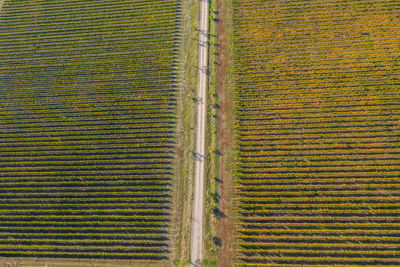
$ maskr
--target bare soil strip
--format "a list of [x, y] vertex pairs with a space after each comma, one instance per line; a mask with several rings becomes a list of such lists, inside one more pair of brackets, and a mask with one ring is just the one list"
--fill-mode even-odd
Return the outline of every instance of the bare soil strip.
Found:
[[233, 180], [232, 176], [233, 158], [233, 136], [232, 129], [233, 119], [232, 114], [233, 110], [232, 91], [229, 89], [232, 84], [231, 77], [229, 74], [228, 66], [231, 61], [228, 46], [229, 18], [229, 7], [230, 1], [218, 0], [219, 19], [218, 24], [218, 45], [219, 43], [218, 56], [217, 83], [219, 92], [220, 102], [218, 130], [219, 151], [221, 152], [219, 171], [219, 178], [221, 181], [218, 189], [220, 197], [220, 210], [225, 216], [220, 219], [219, 232], [219, 236], [221, 239], [221, 248], [218, 255], [218, 266], [225, 267], [233, 266], [234, 242], [234, 219], [232, 215], [232, 204]]

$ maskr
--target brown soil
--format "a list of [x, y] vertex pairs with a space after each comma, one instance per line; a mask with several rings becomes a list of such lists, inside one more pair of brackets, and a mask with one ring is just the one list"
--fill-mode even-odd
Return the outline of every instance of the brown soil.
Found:
[[219, 47], [218, 56], [217, 83], [219, 90], [220, 108], [218, 126], [219, 131], [218, 136], [219, 142], [218, 146], [221, 153], [219, 168], [219, 179], [223, 181], [219, 183], [220, 205], [220, 209], [227, 216], [220, 219], [219, 232], [222, 246], [218, 255], [218, 265], [222, 267], [233, 266], [234, 247], [233, 242], [234, 231], [232, 214], [231, 210], [232, 204], [233, 182], [232, 175], [232, 163], [233, 135], [231, 126], [232, 124], [232, 102], [231, 95], [229, 91], [230, 79], [227, 75], [227, 71], [228, 63], [231, 62], [228, 48], [227, 31], [227, 10], [222, 0], [218, 0], [219, 19], [218, 26], [218, 41]]

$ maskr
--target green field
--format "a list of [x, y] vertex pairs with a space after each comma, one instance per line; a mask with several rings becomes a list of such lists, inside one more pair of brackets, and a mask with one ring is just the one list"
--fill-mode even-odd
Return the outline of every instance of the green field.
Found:
[[71, 0], [4, 0], [0, 16], [0, 247], [0, 257], [23, 257], [135, 259], [163, 260], [169, 258], [171, 251], [171, 228], [172, 190], [175, 169], [177, 76], [177, 49], [180, 9], [178, 0], [99, 0], [95, 1]]
[[398, 1], [386, 0], [323, 0], [267, 1], [233, 0], [235, 101], [237, 162], [236, 171], [237, 219], [236, 224], [237, 232], [236, 261], [239, 266], [282, 266], [385, 265], [400, 266], [400, 87], [399, 66], [400, 6]]

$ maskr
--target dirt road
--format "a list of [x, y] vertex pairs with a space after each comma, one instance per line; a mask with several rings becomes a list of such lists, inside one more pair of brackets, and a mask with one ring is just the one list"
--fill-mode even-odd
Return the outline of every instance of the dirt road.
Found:
[[195, 163], [194, 199], [193, 202], [192, 227], [191, 250], [191, 260], [192, 266], [201, 266], [200, 264], [203, 258], [203, 232], [204, 198], [204, 187], [205, 155], [206, 123], [206, 98], [208, 66], [208, 0], [200, 0], [200, 12], [199, 35], [199, 63], [197, 109], [197, 133], [196, 140]]

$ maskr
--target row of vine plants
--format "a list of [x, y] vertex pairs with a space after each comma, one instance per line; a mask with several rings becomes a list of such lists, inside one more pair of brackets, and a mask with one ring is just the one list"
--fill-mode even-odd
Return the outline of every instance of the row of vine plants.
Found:
[[176, 47], [179, 36], [180, 2], [175, 0], [108, 0], [104, 1], [60, 0], [49, 1], [7, 0], [3, 4], [0, 16], [0, 175], [0, 257], [97, 258], [151, 260], [168, 260], [171, 252], [171, 234], [172, 186], [174, 182], [176, 103]]
[[344, 265], [349, 266], [400, 265], [400, 104], [399, 53], [398, 38], [400, 31], [398, 2], [385, 0], [322, 0], [265, 1], [233, 0], [233, 35], [235, 126], [237, 162], [235, 166], [236, 224], [237, 239], [235, 261], [238, 266], [321, 266]]

